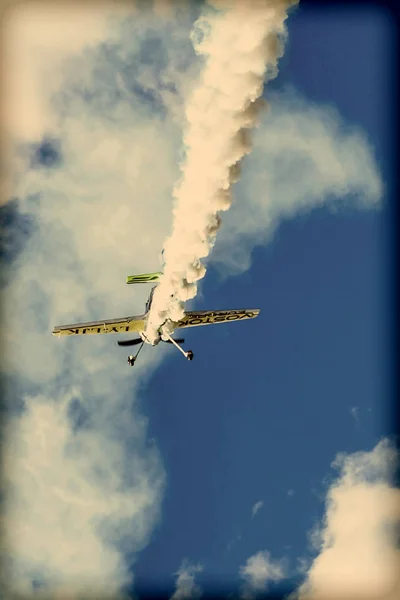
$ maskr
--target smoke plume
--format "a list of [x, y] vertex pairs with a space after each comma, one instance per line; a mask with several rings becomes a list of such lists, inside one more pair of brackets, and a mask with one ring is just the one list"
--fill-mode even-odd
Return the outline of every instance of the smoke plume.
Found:
[[221, 221], [219, 212], [228, 210], [232, 201], [231, 186], [239, 179], [241, 159], [251, 151], [250, 130], [256, 125], [260, 109], [265, 104], [261, 97], [264, 83], [276, 77], [278, 59], [282, 56], [286, 32], [285, 23], [288, 9], [298, 0], [256, 0], [245, 2], [238, 0], [208, 0], [209, 10], [195, 22], [192, 32], [192, 39], [196, 53], [204, 57], [205, 63], [200, 80], [189, 101], [186, 110], [187, 128], [184, 138], [186, 154], [181, 177], [174, 189], [173, 229], [164, 246], [164, 274], [155, 292], [146, 332], [149, 339], [155, 342], [160, 326], [164, 333], [172, 333], [175, 323], [184, 316], [184, 303], [196, 296], [198, 280], [204, 277], [206, 270], [200, 259], [208, 256], [214, 244]]

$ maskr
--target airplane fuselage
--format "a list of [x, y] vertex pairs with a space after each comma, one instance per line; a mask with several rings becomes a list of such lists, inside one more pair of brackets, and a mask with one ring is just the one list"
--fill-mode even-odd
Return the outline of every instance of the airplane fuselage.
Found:
[[140, 337], [144, 342], [145, 343], [154, 346], [158, 345], [161, 340], [161, 335], [159, 332], [158, 337], [153, 343], [146, 337], [144, 330], [138, 333]]

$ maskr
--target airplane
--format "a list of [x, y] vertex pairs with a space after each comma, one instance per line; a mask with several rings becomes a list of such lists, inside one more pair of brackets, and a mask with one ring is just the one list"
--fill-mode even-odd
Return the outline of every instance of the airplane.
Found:
[[[54, 327], [52, 334], [59, 337], [61, 336], [134, 332], [138, 334], [138, 338], [126, 340], [118, 340], [117, 344], [122, 347], [126, 347], [141, 344], [139, 349], [135, 355], [129, 355], [127, 361], [130, 366], [134, 366], [136, 360], [145, 342], [155, 347], [160, 341], [173, 344], [190, 362], [194, 357], [193, 351], [189, 350], [185, 352], [179, 344], [184, 343], [184, 339], [174, 339], [168, 334], [164, 334], [165, 340], [161, 336], [162, 324], [158, 331], [158, 338], [152, 343], [146, 336], [145, 332], [148, 319], [156, 286], [153, 286], [146, 303], [144, 314], [100, 321], [63, 325]], [[232, 310], [198, 311], [192, 311], [186, 312], [184, 317], [180, 321], [173, 323], [174, 329], [178, 329], [254, 318], [259, 315], [261, 309], [230, 309]], [[162, 272], [144, 274], [126, 277], [126, 284], [159, 283]]]

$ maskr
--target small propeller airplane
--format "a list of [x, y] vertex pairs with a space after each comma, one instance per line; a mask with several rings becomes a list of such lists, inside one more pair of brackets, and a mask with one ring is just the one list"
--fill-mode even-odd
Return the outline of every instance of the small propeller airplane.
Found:
[[[127, 361], [130, 366], [134, 366], [136, 360], [144, 344], [156, 345], [161, 341], [173, 344], [190, 361], [195, 357], [191, 349], [185, 352], [179, 344], [184, 343], [184, 339], [174, 339], [169, 335], [165, 333], [166, 341], [161, 336], [161, 326], [158, 332], [158, 337], [153, 343], [145, 336], [145, 330], [151, 307], [155, 286], [153, 286], [146, 304], [144, 315], [126, 317], [106, 320], [57, 326], [53, 329], [53, 336], [63, 336], [114, 333], [137, 333], [140, 337], [133, 339], [116, 341], [119, 346], [126, 347], [141, 344], [136, 355], [129, 355]], [[230, 310], [202, 311], [192, 311], [186, 312], [184, 318], [173, 324], [175, 329], [207, 325], [255, 318], [259, 315], [260, 309], [232, 309]], [[162, 272], [155, 272], [141, 275], [127, 276], [126, 284], [159, 283]]]

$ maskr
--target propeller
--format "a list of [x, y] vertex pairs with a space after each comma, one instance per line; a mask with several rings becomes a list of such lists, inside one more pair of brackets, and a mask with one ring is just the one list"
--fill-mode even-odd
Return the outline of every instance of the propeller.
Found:
[[[175, 339], [173, 340], [177, 343], [183, 343], [186, 341], [183, 339]], [[170, 340], [161, 340], [164, 341], [165, 343], [169, 343], [171, 344], [174, 343]]]
[[138, 339], [128, 340], [123, 340], [117, 341], [117, 344], [120, 346], [126, 347], [127, 346], [133, 346], [142, 343], [142, 339], [140, 338], [136, 338]]

